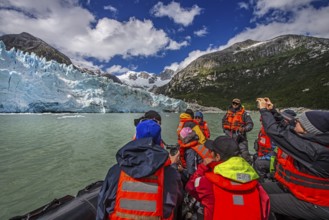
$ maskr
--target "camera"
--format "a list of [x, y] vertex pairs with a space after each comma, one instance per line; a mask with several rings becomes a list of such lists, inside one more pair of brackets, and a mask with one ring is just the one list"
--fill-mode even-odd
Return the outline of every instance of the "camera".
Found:
[[168, 149], [171, 156], [172, 154], [172, 156], [176, 155], [179, 150], [180, 147], [179, 144], [174, 144], [176, 145], [166, 145], [166, 149]]

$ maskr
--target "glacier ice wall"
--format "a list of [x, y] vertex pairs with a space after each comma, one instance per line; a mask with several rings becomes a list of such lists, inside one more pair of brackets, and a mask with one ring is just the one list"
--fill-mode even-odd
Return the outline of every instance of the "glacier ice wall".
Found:
[[5, 46], [0, 40], [0, 113], [18, 113], [61, 112], [97, 113], [118, 112], [144, 112], [151, 109], [159, 111], [183, 111], [188, 105], [181, 100], [173, 99], [162, 95], [158, 95], [139, 89], [134, 89], [128, 86], [115, 83], [110, 79], [103, 77], [95, 76], [83, 73], [75, 69], [72, 65], [68, 66], [52, 61], [48, 61], [35, 55], [14, 50], [6, 51]]

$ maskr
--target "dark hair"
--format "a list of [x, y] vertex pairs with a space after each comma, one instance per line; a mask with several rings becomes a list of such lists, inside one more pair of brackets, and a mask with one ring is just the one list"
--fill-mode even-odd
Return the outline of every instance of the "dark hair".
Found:
[[153, 110], [151, 110], [147, 112], [143, 116], [137, 119], [134, 119], [134, 125], [137, 126], [140, 122], [144, 120], [151, 119], [155, 120], [157, 123], [161, 124], [161, 117], [159, 113]]
[[189, 114], [192, 118], [194, 118], [194, 114], [193, 110], [189, 109], [186, 109], [185, 113]]

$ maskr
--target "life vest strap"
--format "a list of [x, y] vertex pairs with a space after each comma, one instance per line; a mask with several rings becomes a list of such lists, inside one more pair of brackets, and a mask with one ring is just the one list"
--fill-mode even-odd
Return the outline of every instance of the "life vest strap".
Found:
[[308, 178], [304, 176], [299, 175], [295, 173], [293, 173], [287, 170], [283, 169], [283, 168], [279, 163], [278, 167], [278, 171], [277, 174], [282, 177], [285, 181], [289, 182], [303, 186], [316, 189], [320, 189], [329, 190], [329, 181], [327, 180], [320, 180]]
[[161, 218], [157, 216], [138, 216], [135, 214], [131, 215], [133, 214], [121, 213], [123, 212], [118, 212], [117, 211], [116, 216], [123, 219], [139, 220], [160, 220]]

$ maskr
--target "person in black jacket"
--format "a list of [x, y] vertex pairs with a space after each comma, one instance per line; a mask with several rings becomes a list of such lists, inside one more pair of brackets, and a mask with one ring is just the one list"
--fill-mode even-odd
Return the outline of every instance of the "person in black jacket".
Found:
[[300, 219], [329, 219], [329, 121], [329, 111], [307, 111], [298, 116], [294, 123], [287, 125], [283, 125], [277, 121], [275, 116], [276, 112], [272, 103], [269, 98], [258, 98], [257, 101], [262, 119], [262, 123], [266, 132], [279, 146], [277, 167], [275, 177], [279, 182], [271, 182], [263, 183], [264, 188], [270, 196], [271, 207], [271, 211], [281, 215], [293, 217]]
[[[110, 215], [120, 216], [122, 218], [137, 219], [146, 216], [140, 216], [138, 212], [145, 209], [149, 210], [153, 208], [162, 210], [162, 216], [157, 217], [163, 218], [173, 217], [176, 207], [182, 202], [182, 184], [180, 175], [176, 169], [175, 164], [179, 159], [179, 152], [173, 156], [169, 155], [167, 151], [160, 146], [161, 138], [159, 138], [161, 133], [161, 126], [154, 120], [148, 119], [139, 122], [136, 127], [136, 139], [128, 143], [119, 150], [116, 155], [117, 163], [109, 169], [98, 197], [98, 201], [96, 219], [99, 220], [111, 219]], [[132, 199], [116, 196], [121, 192], [126, 193], [128, 192], [133, 195], [137, 192], [152, 192], [157, 192], [157, 199], [160, 195], [163, 199], [161, 203], [158, 199], [155, 206], [145, 204], [154, 204], [154, 200], [147, 200], [148, 196], [147, 193], [144, 193], [137, 202]], [[160, 187], [163, 184], [161, 191], [154, 191], [155, 185], [146, 183], [145, 181], [157, 180], [161, 178], [161, 174], [158, 174], [160, 169], [164, 169], [163, 182], [155, 186]], [[122, 180], [122, 188], [117, 187]], [[122, 209], [129, 211], [122, 212]], [[129, 213], [132, 209], [134, 213]], [[133, 180], [127, 181], [127, 178]], [[162, 196], [159, 192], [163, 192]]]

